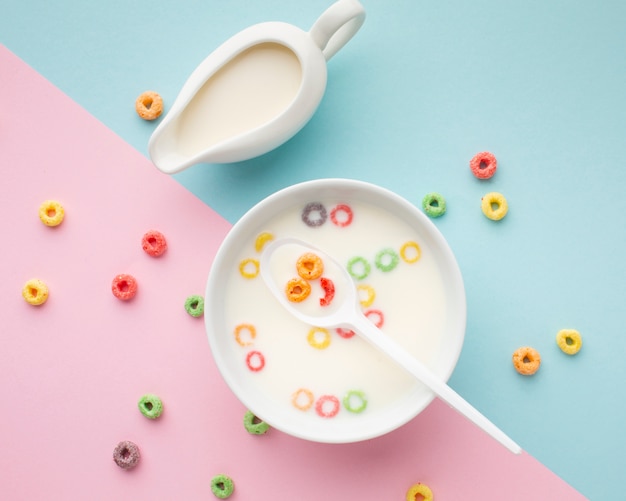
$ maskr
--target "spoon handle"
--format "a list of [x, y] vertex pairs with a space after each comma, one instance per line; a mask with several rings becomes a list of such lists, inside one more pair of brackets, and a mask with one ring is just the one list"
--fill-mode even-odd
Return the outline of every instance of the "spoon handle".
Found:
[[388, 356], [395, 362], [406, 370], [431, 390], [442, 400], [517, 455], [522, 451], [521, 447], [449, 386], [435, 375], [431, 370], [388, 336], [384, 334], [365, 317], [361, 315], [357, 315], [352, 323], [362, 337]]

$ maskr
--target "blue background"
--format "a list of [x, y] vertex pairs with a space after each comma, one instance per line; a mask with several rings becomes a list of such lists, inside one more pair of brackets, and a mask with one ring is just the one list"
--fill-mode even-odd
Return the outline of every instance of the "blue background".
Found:
[[[545, 465], [592, 500], [624, 500], [623, 477], [626, 467], [625, 329], [626, 179], [626, 2], [615, 0], [472, 1], [362, 0], [368, 16], [361, 32], [329, 62], [328, 86], [322, 104], [309, 124], [287, 144], [259, 158], [230, 165], [198, 165], [173, 177], [233, 223], [263, 197], [290, 184], [321, 177], [347, 177], [377, 183], [420, 205], [424, 193], [437, 190], [447, 198], [449, 212], [435, 221], [455, 252], [465, 279], [468, 298], [468, 326], [465, 347], [450, 384]], [[233, 34], [259, 21], [286, 21], [307, 30], [332, 1], [254, 0], [133, 0], [84, 1], [0, 0], [0, 41], [140, 151], [147, 154], [147, 141], [155, 126], [136, 117], [133, 100], [144, 90], [155, 89], [171, 105], [186, 78], [213, 49]], [[542, 353], [543, 366], [534, 377], [521, 377], [511, 368], [510, 354], [521, 345], [532, 345]], [[509, 200], [510, 213], [498, 223], [485, 219], [479, 207], [482, 194], [500, 190]], [[498, 173], [489, 181], [474, 179], [467, 164], [476, 152], [490, 150], [498, 157]], [[562, 353], [555, 344], [556, 331], [572, 327], [583, 333], [584, 349], [573, 358]]]

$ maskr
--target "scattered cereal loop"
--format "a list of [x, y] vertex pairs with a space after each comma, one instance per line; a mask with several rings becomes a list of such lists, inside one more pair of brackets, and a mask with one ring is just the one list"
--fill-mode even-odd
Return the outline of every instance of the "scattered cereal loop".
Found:
[[331, 210], [330, 215], [331, 222], [337, 226], [341, 227], [345, 227], [350, 225], [353, 219], [353, 211], [348, 205], [344, 204], [339, 204]]
[[234, 332], [235, 339], [238, 344], [243, 347], [251, 345], [254, 341], [256, 337], [256, 328], [251, 324], [244, 323], [236, 326]]
[[314, 402], [314, 397], [313, 393], [309, 390], [305, 388], [300, 388], [293, 393], [291, 400], [293, 406], [302, 411], [306, 411], [311, 408]]
[[337, 415], [340, 409], [340, 403], [338, 398], [332, 395], [324, 395], [319, 398], [315, 404], [315, 410], [317, 414], [321, 417], [326, 418], [331, 418]]
[[156, 419], [162, 415], [163, 409], [163, 405], [161, 399], [157, 396], [153, 394], [149, 393], [143, 395], [138, 402], [138, 406], [140, 411], [143, 415], [149, 419]]
[[142, 249], [149, 255], [153, 257], [158, 257], [162, 255], [167, 249], [167, 242], [164, 235], [160, 232], [155, 230], [150, 230], [143, 235], [142, 240]]
[[311, 291], [311, 287], [309, 283], [305, 280], [301, 278], [297, 277], [298, 278], [293, 278], [288, 281], [285, 288], [285, 292], [288, 300], [292, 302], [301, 302], [309, 296]]
[[406, 241], [402, 246], [400, 250], [400, 257], [407, 263], [411, 264], [416, 262], [420, 259], [421, 255], [421, 248], [416, 242], [412, 241]]
[[481, 204], [481, 208], [485, 216], [490, 219], [495, 221], [500, 220], [505, 217], [508, 211], [508, 204], [506, 198], [500, 193], [492, 192], [485, 195], [482, 199]]
[[531, 347], [520, 347], [513, 353], [512, 358], [513, 364], [518, 373], [525, 375], [532, 375], [536, 373], [540, 366], [541, 362], [541, 357], [538, 351]]
[[135, 108], [138, 115], [145, 120], [153, 120], [157, 118], [162, 114], [163, 108], [163, 99], [159, 94], [153, 91], [146, 91], [138, 96], [135, 103]]
[[267, 423], [262, 420], [249, 410], [244, 414], [243, 423], [245, 428], [248, 433], [255, 435], [261, 435], [267, 433], [270, 427]]
[[355, 413], [360, 413], [364, 411], [367, 406], [367, 400], [363, 391], [357, 390], [349, 390], [343, 399], [343, 404], [344, 408], [350, 412]]
[[389, 248], [385, 248], [377, 253], [375, 257], [375, 264], [378, 269], [384, 272], [388, 272], [393, 270], [397, 265], [399, 261], [399, 256], [393, 249]]
[[186, 298], [184, 306], [187, 313], [192, 317], [197, 318], [203, 315], [204, 311], [204, 298], [199, 295], [191, 295]]
[[361, 306], [366, 308], [372, 305], [375, 299], [376, 295], [375, 289], [369, 285], [357, 285], [357, 291], [359, 295], [360, 301]]
[[256, 278], [258, 276], [260, 269], [260, 264], [258, 260], [252, 258], [248, 258], [241, 261], [239, 267], [240, 274], [245, 278], [250, 279]]
[[470, 168], [475, 177], [479, 179], [489, 179], [495, 174], [497, 167], [497, 162], [496, 158], [492, 153], [485, 151], [476, 154], [470, 161]]
[[213, 477], [211, 481], [211, 491], [217, 498], [222, 499], [227, 499], [233, 494], [234, 490], [234, 482], [228, 475], [220, 474]]
[[573, 355], [577, 353], [582, 347], [582, 338], [580, 334], [577, 330], [571, 329], [563, 329], [557, 332], [556, 341], [560, 349], [565, 353], [569, 355]]
[[347, 339], [351, 338], [355, 336], [355, 332], [352, 330], [344, 328], [336, 328], [336, 333], [341, 337], [345, 339]]
[[46, 302], [49, 296], [49, 290], [47, 285], [41, 279], [29, 279], [22, 288], [22, 295], [26, 302], [34, 306], [39, 306]]
[[433, 501], [433, 494], [430, 488], [426, 485], [422, 483], [417, 483], [410, 487], [406, 495], [406, 501]]
[[246, 364], [249, 369], [254, 372], [257, 372], [263, 369], [265, 365], [265, 357], [260, 351], [254, 350], [248, 353], [246, 357]]
[[371, 266], [368, 261], [364, 258], [360, 256], [352, 257], [348, 262], [347, 269], [350, 275], [354, 278], [358, 280], [362, 280], [366, 278], [369, 274], [371, 270]]
[[329, 306], [334, 298], [335, 292], [335, 286], [333, 281], [329, 278], [321, 277], [320, 280], [320, 284], [324, 292], [324, 297], [320, 298], [320, 306]]
[[63, 206], [59, 202], [55, 200], [46, 200], [40, 205], [39, 210], [39, 217], [42, 223], [48, 226], [53, 227], [57, 226], [63, 222], [65, 213]]
[[306, 280], [314, 280], [320, 277], [324, 270], [324, 265], [322, 259], [312, 252], [307, 252], [299, 257], [296, 263], [296, 268], [299, 276]]
[[113, 452], [113, 459], [118, 466], [124, 470], [128, 470], [136, 466], [140, 459], [140, 451], [137, 445], [130, 441], [122, 441], [118, 443]]
[[364, 314], [377, 328], [382, 328], [384, 321], [384, 315], [381, 310], [375, 309], [371, 309], [364, 312]]
[[137, 281], [132, 275], [126, 274], [120, 274], [113, 278], [111, 288], [112, 292], [115, 297], [123, 301], [127, 301], [131, 299], [136, 295], [138, 287]]
[[308, 226], [313, 228], [318, 227], [322, 225], [326, 222], [327, 218], [327, 212], [325, 207], [321, 203], [317, 202], [312, 202], [307, 204], [304, 208], [302, 212], [301, 218], [304, 223]]
[[266, 243], [274, 239], [274, 235], [268, 232], [261, 232], [257, 237], [254, 244], [256, 252], [261, 252]]
[[331, 339], [330, 333], [327, 329], [318, 327], [314, 327], [309, 330], [307, 337], [308, 343], [313, 347], [317, 349], [325, 349], [330, 345]]
[[434, 192], [425, 195], [422, 201], [422, 207], [425, 213], [432, 218], [436, 218], [442, 216], [446, 211], [446, 203], [445, 199], [441, 194]]

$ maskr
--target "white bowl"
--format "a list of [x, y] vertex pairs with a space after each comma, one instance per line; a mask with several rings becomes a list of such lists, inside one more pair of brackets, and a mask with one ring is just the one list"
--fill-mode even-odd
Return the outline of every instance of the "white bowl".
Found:
[[[206, 290], [205, 319], [208, 338], [213, 357], [225, 381], [241, 402], [257, 416], [275, 428], [291, 435], [316, 442], [343, 443], [365, 440], [379, 436], [398, 428], [419, 414], [434, 398], [434, 394], [357, 337], [347, 340], [335, 336], [328, 350], [316, 350], [308, 346], [301, 326], [273, 298], [260, 277], [245, 279], [238, 271], [242, 257], [259, 258], [253, 242], [261, 232], [271, 232], [277, 237], [295, 236], [327, 249], [332, 256], [345, 258], [371, 245], [368, 256], [373, 261], [372, 249], [386, 247], [390, 238], [385, 229], [397, 224], [406, 231], [408, 240], [418, 241], [422, 255], [417, 263], [407, 264], [403, 259], [392, 273], [383, 273], [372, 266], [372, 281], [383, 293], [390, 284], [402, 290], [391, 299], [381, 296], [390, 320], [382, 329], [410, 350], [446, 382], [454, 370], [463, 345], [466, 320], [466, 300], [461, 273], [447, 242], [433, 223], [417, 208], [399, 195], [372, 184], [346, 179], [321, 179], [288, 187], [268, 197], [249, 210], [233, 227], [218, 250], [211, 268]], [[321, 394], [335, 393], [341, 403], [340, 389], [362, 382], [370, 389], [367, 408], [359, 414], [348, 412], [340, 405], [341, 412], [333, 418], [321, 418], [312, 408], [304, 412], [292, 406], [290, 388], [310, 387], [302, 381], [315, 385], [315, 399]], [[357, 209], [349, 231], [326, 221], [322, 227], [313, 228], [291, 218], [293, 214], [299, 215], [308, 202], [351, 205]], [[241, 346], [234, 340], [234, 326], [239, 322], [260, 325], [251, 345]], [[256, 348], [265, 354], [266, 365], [262, 371], [252, 373], [245, 364], [246, 354]], [[367, 234], [367, 245], [362, 236], [370, 229], [380, 232], [379, 239]], [[415, 322], [415, 328], [407, 329], [403, 322]], [[378, 214], [390, 219], [378, 222]]]

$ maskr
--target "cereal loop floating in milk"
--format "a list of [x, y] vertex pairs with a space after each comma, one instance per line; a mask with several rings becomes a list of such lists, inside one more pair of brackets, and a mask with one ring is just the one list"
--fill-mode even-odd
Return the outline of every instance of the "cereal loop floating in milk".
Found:
[[400, 253], [400, 257], [407, 263], [411, 264], [416, 262], [420, 259], [421, 255], [421, 248], [416, 242], [412, 241], [408, 241], [401, 246]]
[[348, 262], [347, 269], [350, 275], [354, 278], [358, 280], [363, 280], [369, 275], [371, 270], [371, 266], [368, 261], [364, 258], [360, 256], [352, 257]]
[[367, 400], [363, 391], [357, 390], [351, 390], [343, 397], [343, 404], [344, 408], [350, 412], [355, 413], [360, 413], [364, 411], [367, 406]]
[[254, 244], [256, 252], [261, 252], [266, 243], [274, 239], [274, 237], [272, 233], [266, 232], [261, 232], [257, 237]]
[[234, 336], [236, 341], [239, 345], [243, 347], [251, 345], [254, 341], [256, 337], [256, 328], [251, 324], [240, 324], [235, 327], [234, 332]]
[[331, 337], [329, 331], [326, 329], [318, 327], [314, 327], [309, 330], [307, 337], [307, 342], [313, 347], [317, 349], [324, 349], [329, 346], [331, 341]]
[[245, 278], [250, 279], [256, 278], [258, 276], [260, 269], [260, 264], [258, 260], [252, 258], [248, 258], [241, 261], [239, 267], [240, 274]]
[[336, 333], [341, 337], [345, 339], [347, 339], [351, 338], [355, 336], [355, 332], [352, 330], [344, 328], [336, 328]]
[[375, 257], [375, 264], [378, 269], [384, 272], [388, 272], [393, 270], [397, 265], [399, 261], [399, 256], [393, 249], [389, 248], [385, 248], [377, 253]]
[[254, 350], [248, 353], [246, 357], [246, 364], [249, 369], [254, 372], [257, 372], [263, 369], [265, 365], [265, 357], [260, 351]]
[[353, 219], [353, 214], [352, 210], [348, 205], [344, 204], [340, 204], [331, 210], [330, 215], [331, 222], [335, 225], [341, 227], [345, 227], [350, 225]]
[[372, 305], [375, 299], [376, 295], [375, 289], [369, 285], [357, 285], [357, 293], [358, 291], [361, 306], [366, 308]]
[[302, 411], [306, 411], [312, 407], [314, 402], [314, 397], [313, 393], [309, 390], [305, 388], [300, 388], [292, 394], [292, 399], [291, 399], [293, 406]]
[[337, 415], [340, 409], [340, 403], [337, 397], [330, 395], [324, 395], [319, 398], [315, 404], [315, 410], [317, 414], [321, 417], [326, 418], [331, 418]]
[[371, 309], [364, 312], [364, 314], [377, 328], [382, 328], [384, 321], [384, 315], [381, 310], [375, 309]]
[[320, 298], [320, 306], [327, 306], [331, 303], [334, 298], [335, 292], [335, 287], [334, 282], [330, 279], [321, 276], [320, 280], [320, 284], [325, 294], [324, 297]]
[[322, 203], [316, 202], [311, 202], [306, 205], [303, 210], [301, 216], [302, 221], [308, 226], [313, 228], [318, 227], [322, 225], [326, 222], [328, 216], [326, 209]]

